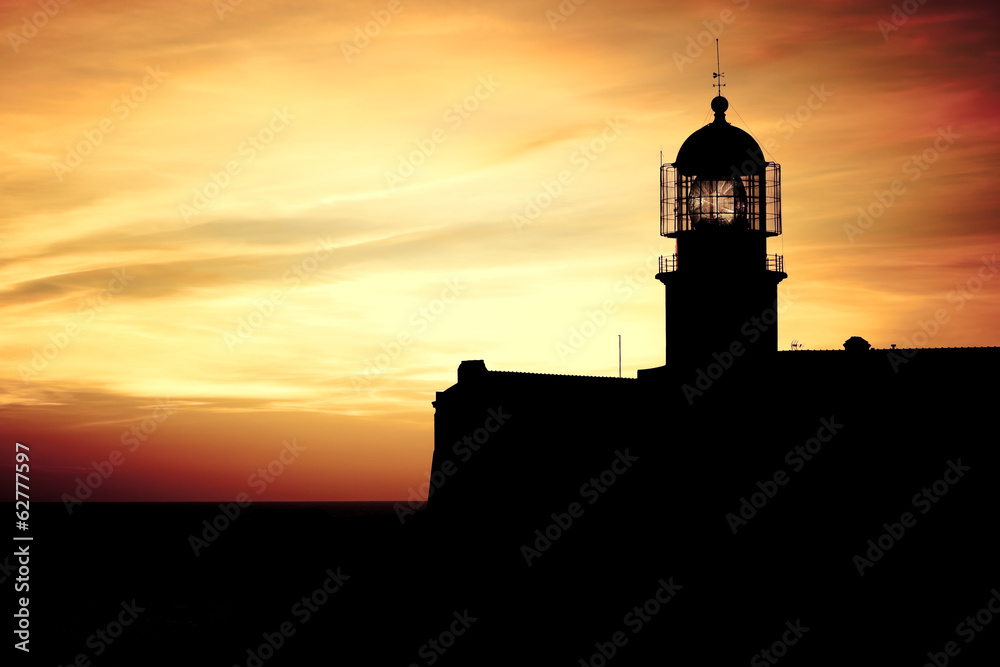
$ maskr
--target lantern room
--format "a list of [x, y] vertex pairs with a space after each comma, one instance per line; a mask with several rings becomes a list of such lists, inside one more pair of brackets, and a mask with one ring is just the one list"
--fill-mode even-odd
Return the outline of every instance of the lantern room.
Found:
[[781, 233], [780, 196], [780, 168], [778, 164], [765, 161], [760, 147], [749, 134], [727, 122], [724, 115], [729, 105], [725, 97], [717, 96], [710, 103], [716, 120], [692, 134], [682, 145], [674, 163], [661, 165], [661, 235], [674, 238], [687, 232], [713, 231], [734, 232], [750, 231], [773, 237]]

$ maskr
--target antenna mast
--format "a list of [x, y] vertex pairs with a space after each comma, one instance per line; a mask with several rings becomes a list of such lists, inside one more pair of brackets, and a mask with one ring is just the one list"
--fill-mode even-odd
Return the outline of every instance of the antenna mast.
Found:
[[718, 84], [713, 83], [713, 87], [718, 87], [718, 96], [721, 97], [721, 87], [723, 87], [727, 84], [721, 82], [721, 80], [724, 76], [724, 72], [721, 71], [721, 65], [719, 53], [719, 41], [716, 37], [717, 55], [717, 71], [713, 73], [713, 79], [718, 79], [720, 80]]

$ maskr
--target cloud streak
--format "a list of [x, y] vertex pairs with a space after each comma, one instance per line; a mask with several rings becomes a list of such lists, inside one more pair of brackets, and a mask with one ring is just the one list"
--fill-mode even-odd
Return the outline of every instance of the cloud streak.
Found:
[[[585, 349], [563, 361], [552, 350], [574, 324], [655, 248], [672, 249], [658, 234], [658, 151], [670, 162], [686, 136], [708, 121], [715, 37], [681, 69], [671, 58], [729, 9], [734, 17], [719, 34], [732, 123], [753, 133], [782, 165], [784, 231], [768, 252], [783, 252], [797, 304], [783, 315], [778, 342], [837, 349], [851, 335], [863, 335], [879, 348], [900, 341], [1000, 244], [996, 185], [999, 20], [992, 2], [926, 3], [885, 40], [877, 24], [893, 10], [863, 2], [685, 4], [656, 2], [586, 3], [552, 31], [542, 0], [470, 8], [440, 1], [408, 4], [348, 63], [341, 49], [384, 3], [242, 2], [220, 18], [210, 2], [172, 3], [69, 3], [21, 48], [2, 53], [0, 121], [8, 132], [0, 154], [0, 301], [4, 439], [31, 438], [49, 448], [53, 472], [87, 467], [114, 447], [122, 426], [160, 396], [183, 402], [189, 414], [164, 424], [148, 461], [116, 473], [110, 498], [169, 498], [169, 474], [198, 467], [184, 499], [225, 497], [276, 441], [308, 433], [323, 460], [297, 470], [299, 491], [272, 490], [278, 498], [396, 499], [428, 469], [433, 392], [448, 386], [461, 359], [485, 358], [490, 367], [542, 372], [614, 374], [618, 332], [626, 342], [626, 370], [662, 364], [662, 291], [656, 283], [637, 291]], [[988, 285], [935, 338], [935, 345], [997, 345], [998, 286]], [[380, 346], [403, 332], [414, 333], [412, 343], [360, 393], [350, 383]], [[403, 183], [390, 190], [384, 175], [438, 126], [448, 134]], [[566, 169], [574, 178], [520, 235], [510, 220]], [[70, 323], [82, 328], [30, 383], [21, 380], [18, 370]], [[843, 231], [897, 179], [906, 188], [852, 244]], [[418, 333], [410, 320], [454, 278], [468, 285], [459, 298]], [[115, 125], [61, 182], [52, 168], [107, 118]], [[188, 222], [178, 211], [235, 160], [239, 172]], [[629, 127], [583, 168], [572, 158], [616, 117]], [[84, 326], [84, 308], [122, 268], [136, 278]], [[475, 92], [483, 76], [502, 84], [455, 128], [443, 115]], [[224, 339], [276, 292], [284, 298], [234, 350]], [[277, 108], [295, 117], [253, 154], [240, 148], [267, 128]], [[0, 3], [1, 32], [16, 31], [35, 3]], [[923, 169], [908, 169], [949, 126], [959, 137]], [[832, 91], [820, 105], [808, 106], [812, 90]], [[136, 93], [157, 66], [166, 76]]]

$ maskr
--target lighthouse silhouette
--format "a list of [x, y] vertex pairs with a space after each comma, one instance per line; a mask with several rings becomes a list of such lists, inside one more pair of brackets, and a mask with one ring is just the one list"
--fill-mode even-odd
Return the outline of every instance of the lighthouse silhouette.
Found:
[[[943, 664], [960, 654], [964, 664], [995, 664], [1000, 632], [984, 625], [1000, 576], [1000, 546], [993, 531], [999, 513], [995, 407], [998, 348], [877, 348], [851, 330], [840, 350], [778, 350], [778, 285], [787, 278], [782, 256], [768, 253], [767, 242], [782, 232], [780, 167], [765, 159], [755, 138], [726, 121], [729, 101], [719, 94], [710, 101], [715, 119], [682, 142], [674, 162], [660, 165], [660, 235], [676, 240], [675, 252], [660, 258], [659, 280], [665, 287], [665, 356], [663, 366], [638, 370], [635, 377], [596, 377], [490, 370], [482, 359], [460, 362], [456, 384], [435, 394], [434, 443], [426, 511], [399, 506], [400, 521], [420, 527], [417, 547], [427, 566], [404, 595], [424, 601], [428, 619], [467, 608], [481, 620], [440, 657], [440, 664], [558, 664], [587, 665], [710, 664], [714, 665]], [[980, 631], [955, 625], [969, 616]]]
[[748, 133], [727, 123], [728, 100], [720, 95], [711, 100], [715, 121], [693, 133], [681, 146], [675, 162], [661, 166], [661, 235], [676, 240], [676, 253], [661, 259], [658, 278], [666, 287], [666, 366], [676, 368], [690, 367], [708, 359], [713, 352], [727, 351], [735, 341], [738, 354], [758, 355], [777, 351], [777, 326], [769, 326], [749, 344], [741, 330], [756, 318], [766, 317], [776, 324], [777, 285], [785, 278], [782, 255], [767, 255], [767, 238], [781, 234], [780, 169], [776, 163], [765, 161], [760, 146]]

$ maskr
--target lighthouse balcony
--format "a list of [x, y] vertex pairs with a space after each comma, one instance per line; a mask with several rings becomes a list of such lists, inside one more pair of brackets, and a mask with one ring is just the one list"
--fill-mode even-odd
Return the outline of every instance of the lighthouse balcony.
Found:
[[659, 257], [659, 273], [663, 273], [672, 272], [676, 270], [678, 266], [678, 256], [675, 252], [674, 254]]
[[[668, 273], [677, 271], [679, 267], [678, 256], [677, 252], [669, 255], [664, 255], [659, 257], [659, 273]], [[783, 273], [783, 256], [779, 254], [765, 254], [763, 270], [771, 272]]]

